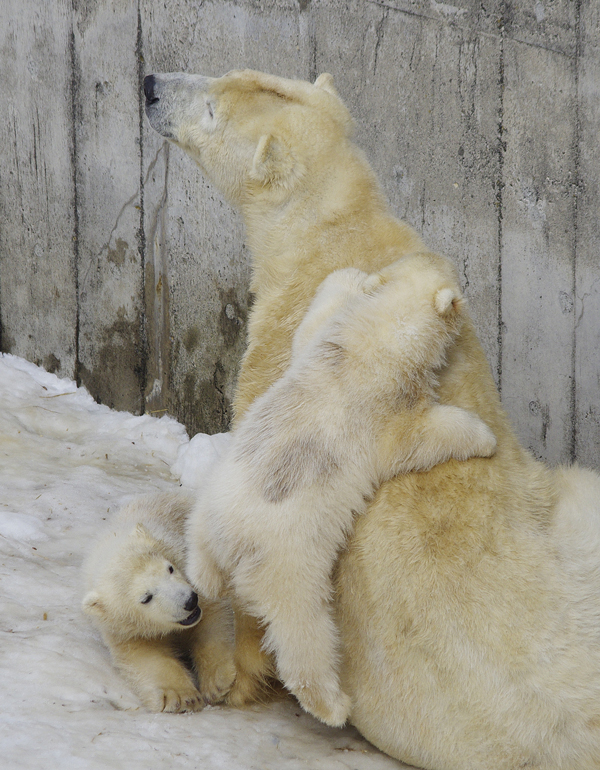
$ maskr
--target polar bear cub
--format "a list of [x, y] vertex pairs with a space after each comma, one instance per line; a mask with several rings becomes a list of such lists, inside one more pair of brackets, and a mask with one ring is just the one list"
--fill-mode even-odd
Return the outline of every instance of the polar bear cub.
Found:
[[265, 624], [264, 648], [275, 654], [279, 676], [305, 709], [329, 725], [342, 725], [350, 714], [350, 699], [341, 689], [338, 676], [339, 637], [329, 608], [332, 595], [331, 574], [337, 555], [353, 525], [354, 516], [363, 512], [380, 484], [396, 474], [427, 469], [451, 458], [458, 460], [493, 455], [497, 443], [492, 432], [475, 414], [435, 402], [436, 371], [444, 365], [446, 352], [460, 330], [463, 302], [458, 285], [430, 261], [424, 268], [422, 254], [404, 258], [372, 276], [353, 268], [332, 272], [321, 285], [294, 338], [291, 363], [284, 375], [253, 403], [233, 433], [231, 443], [200, 492], [189, 526], [188, 575], [197, 589], [213, 600], [229, 589], [246, 610]]
[[[152, 711], [181, 712], [201, 709], [206, 701], [213, 702], [223, 699], [234, 680], [232, 625], [229, 608], [222, 602], [210, 602], [200, 607], [197, 595], [182, 572], [186, 556], [185, 538], [186, 524], [192, 505], [192, 498], [183, 492], [153, 494], [138, 497], [115, 514], [83, 564], [86, 590], [82, 605], [99, 629], [115, 663], [145, 706]], [[181, 661], [181, 656], [189, 658], [198, 679], [198, 688], [192, 674]]]

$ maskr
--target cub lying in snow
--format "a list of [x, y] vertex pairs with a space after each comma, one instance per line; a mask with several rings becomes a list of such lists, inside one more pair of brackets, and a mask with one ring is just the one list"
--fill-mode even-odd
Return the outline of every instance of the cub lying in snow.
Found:
[[[193, 501], [187, 494], [171, 492], [140, 496], [117, 512], [84, 563], [86, 591], [82, 606], [98, 627], [115, 663], [145, 706], [152, 711], [176, 712], [201, 709], [205, 702], [216, 702], [223, 699], [233, 683], [235, 676], [230, 609], [222, 602], [210, 602], [200, 607], [197, 596], [182, 571], [185, 560], [185, 528]], [[181, 661], [182, 656], [189, 658], [198, 679], [198, 688], [191, 673]]]
[[439, 405], [435, 399], [436, 370], [444, 364], [445, 353], [461, 329], [461, 290], [424, 255], [415, 253], [372, 275], [350, 268], [334, 272], [323, 282], [294, 338], [291, 364], [286, 373], [252, 404], [232, 435], [231, 443], [202, 489], [189, 521], [187, 572], [193, 584], [207, 597], [217, 599], [229, 586], [242, 606], [266, 624], [265, 647], [275, 654], [280, 677], [306, 710], [330, 725], [342, 725], [350, 714], [350, 700], [340, 688], [338, 676], [338, 635], [329, 607], [332, 590], [330, 576], [337, 555], [352, 526], [355, 515], [363, 512], [380, 484], [396, 474], [427, 469], [450, 458], [488, 457], [494, 453], [497, 441], [488, 427], [475, 415], [453, 406]]

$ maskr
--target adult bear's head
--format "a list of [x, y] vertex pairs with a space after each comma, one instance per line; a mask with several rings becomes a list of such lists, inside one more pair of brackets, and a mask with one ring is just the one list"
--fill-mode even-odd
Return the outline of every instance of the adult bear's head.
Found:
[[268, 196], [269, 202], [284, 201], [308, 176], [313, 186], [320, 169], [325, 173], [338, 146], [350, 137], [353, 125], [350, 115], [336, 93], [331, 76], [323, 73], [313, 84], [303, 81], [286, 79], [249, 70], [241, 70], [216, 78], [176, 73], [147, 75], [144, 82], [147, 118], [154, 129], [189, 153], [207, 175], [234, 204], [243, 205], [255, 197]]

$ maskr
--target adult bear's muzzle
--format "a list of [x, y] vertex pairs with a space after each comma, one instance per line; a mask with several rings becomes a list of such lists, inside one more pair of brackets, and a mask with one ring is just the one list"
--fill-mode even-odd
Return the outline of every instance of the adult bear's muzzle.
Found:
[[156, 77], [152, 74], [148, 75], [144, 78], [144, 92], [146, 100], [147, 105], [151, 105], [158, 101], [159, 97], [155, 95], [156, 81]]

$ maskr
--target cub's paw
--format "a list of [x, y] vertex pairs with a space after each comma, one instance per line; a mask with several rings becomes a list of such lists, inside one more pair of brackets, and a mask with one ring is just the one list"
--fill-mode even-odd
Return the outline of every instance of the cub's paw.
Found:
[[205, 547], [196, 547], [190, 550], [188, 560], [187, 571], [192, 583], [198, 592], [206, 599], [211, 601], [215, 601], [221, 597], [225, 589], [225, 579], [223, 574], [209, 550]]
[[281, 695], [282, 689], [277, 680], [273, 657], [264, 651], [261, 646], [262, 632], [251, 618], [247, 626], [241, 625], [241, 634], [236, 626], [236, 645], [234, 656], [236, 671], [236, 676], [232, 687], [226, 698], [226, 703], [233, 707], [240, 708], [256, 702], [267, 703]]
[[490, 428], [486, 424], [479, 420], [478, 423], [474, 440], [474, 456], [489, 457], [493, 456], [497, 448], [497, 442], [496, 437]]
[[231, 688], [226, 697], [226, 701], [227, 705], [237, 708], [241, 708], [251, 703], [262, 700], [262, 684], [261, 680], [243, 671], [237, 671], [234, 681]]
[[350, 715], [351, 707], [351, 699], [339, 688], [335, 694], [324, 692], [318, 687], [306, 685], [292, 690], [302, 708], [327, 725], [334, 727], [340, 727], [344, 725]]
[[287, 697], [287, 693], [280, 682], [272, 676], [260, 674], [252, 674], [238, 669], [234, 683], [225, 700], [227, 705], [236, 708], [242, 708], [254, 703], [260, 703], [264, 704]]
[[203, 664], [199, 673], [199, 687], [201, 696], [207, 704], [214, 704], [222, 702], [231, 690], [234, 684], [236, 677], [236, 668], [232, 658], [219, 661], [207, 661]]
[[145, 693], [142, 697], [143, 705], [149, 710], [153, 712], [176, 713], [199, 711], [204, 707], [204, 701], [199, 691], [191, 685], [184, 688], [181, 687], [177, 689], [157, 687], [150, 692]]
[[473, 457], [490, 457], [495, 453], [497, 446], [497, 440], [492, 430], [474, 413], [447, 405], [438, 405], [430, 414], [442, 417], [445, 435], [444, 439], [451, 448], [452, 455], [455, 459], [463, 461]]

